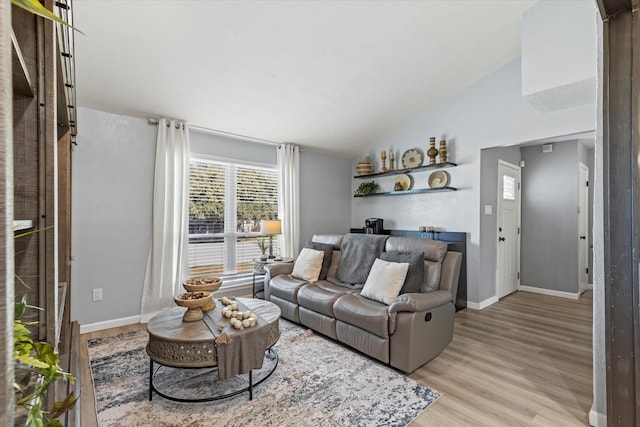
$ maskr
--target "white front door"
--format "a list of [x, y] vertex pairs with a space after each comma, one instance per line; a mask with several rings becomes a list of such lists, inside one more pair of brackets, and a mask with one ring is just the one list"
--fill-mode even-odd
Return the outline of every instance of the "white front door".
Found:
[[497, 297], [501, 298], [517, 290], [519, 285], [520, 249], [520, 182], [521, 174], [520, 167], [498, 159], [497, 228], [497, 256], [496, 277]]
[[589, 242], [589, 236], [588, 232], [589, 226], [588, 208], [589, 204], [588, 183], [589, 170], [586, 165], [579, 163], [578, 198], [578, 220], [579, 230], [578, 243], [579, 293], [581, 294], [587, 289], [589, 281], [588, 278]]

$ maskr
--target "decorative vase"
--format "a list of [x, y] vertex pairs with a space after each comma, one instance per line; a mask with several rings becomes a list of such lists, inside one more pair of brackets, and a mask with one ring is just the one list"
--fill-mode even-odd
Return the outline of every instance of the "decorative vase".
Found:
[[435, 146], [435, 137], [430, 137], [430, 147], [427, 152], [427, 156], [429, 157], [429, 164], [431, 165], [435, 165], [436, 163], [436, 157], [438, 154], [438, 150]]
[[382, 164], [381, 168], [381, 172], [387, 172], [386, 161], [386, 152], [384, 149], [381, 153], [381, 160]]
[[392, 149], [389, 153], [389, 170], [391, 171], [395, 171], [395, 155], [393, 150]]
[[372, 173], [373, 169], [373, 167], [369, 159], [369, 156], [363, 156], [358, 164], [356, 168], [358, 175], [368, 175]]
[[183, 317], [183, 321], [188, 322], [197, 321], [203, 319], [203, 306], [206, 307], [211, 305], [212, 301], [212, 292], [204, 291], [200, 292], [187, 292], [178, 296], [174, 297], [175, 303], [179, 306], [188, 308]]
[[445, 140], [441, 140], [440, 143], [439, 153], [440, 159], [440, 163], [442, 164], [447, 162], [447, 153], [446, 142]]

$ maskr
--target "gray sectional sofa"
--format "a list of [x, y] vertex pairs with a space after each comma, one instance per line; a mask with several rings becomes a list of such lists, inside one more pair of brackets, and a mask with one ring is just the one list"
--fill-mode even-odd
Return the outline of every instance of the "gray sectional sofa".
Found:
[[[332, 245], [331, 260], [325, 280], [310, 282], [292, 277], [293, 264], [273, 264], [268, 266], [264, 287], [265, 298], [280, 307], [284, 318], [308, 327], [407, 373], [412, 372], [441, 353], [452, 339], [453, 333], [455, 308], [454, 304], [462, 258], [460, 253], [448, 251], [446, 242], [414, 238], [362, 235], [348, 235], [314, 235], [312, 242]], [[388, 253], [424, 253], [424, 270], [418, 292], [402, 293], [388, 305], [361, 295], [362, 283], [343, 283], [338, 278], [359, 275], [366, 278], [371, 267], [361, 254], [361, 249], [354, 251], [352, 244], [364, 241], [371, 247], [377, 247]], [[358, 262], [368, 265], [359, 267]]]

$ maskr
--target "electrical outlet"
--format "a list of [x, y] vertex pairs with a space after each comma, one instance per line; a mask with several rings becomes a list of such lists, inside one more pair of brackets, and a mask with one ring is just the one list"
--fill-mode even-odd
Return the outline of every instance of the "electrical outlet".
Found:
[[95, 301], [102, 301], [103, 297], [103, 289], [101, 288], [94, 288], [93, 291], [93, 295], [92, 300]]

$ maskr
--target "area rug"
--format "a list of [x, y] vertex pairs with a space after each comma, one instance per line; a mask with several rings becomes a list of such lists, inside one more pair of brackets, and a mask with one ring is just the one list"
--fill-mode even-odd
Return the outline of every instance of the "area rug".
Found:
[[[95, 390], [99, 425], [104, 426], [399, 426], [405, 426], [440, 397], [440, 393], [341, 345], [289, 322], [280, 320], [281, 336], [274, 348], [279, 356], [278, 366], [272, 375], [254, 389], [253, 400], [249, 401], [248, 392], [227, 399], [205, 403], [182, 403], [170, 401], [154, 394], [152, 402], [148, 401], [149, 371], [149, 359], [145, 351], [148, 335], [144, 329], [118, 335], [113, 337], [89, 340], [88, 349]], [[163, 371], [154, 376], [154, 385], [168, 394], [180, 397], [204, 397], [214, 388], [238, 387], [249, 375], [238, 376], [230, 382], [219, 382], [213, 369], [176, 369], [162, 367]], [[262, 371], [254, 371], [254, 381], [265, 375], [275, 362], [274, 358], [266, 358]]]

